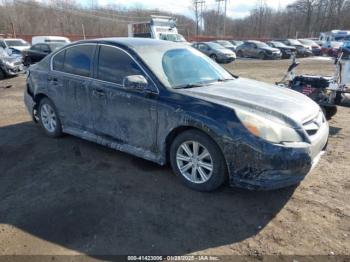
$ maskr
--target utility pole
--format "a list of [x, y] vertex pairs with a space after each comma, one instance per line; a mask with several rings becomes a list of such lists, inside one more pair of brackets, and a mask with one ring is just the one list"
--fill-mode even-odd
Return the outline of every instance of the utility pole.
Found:
[[217, 14], [218, 16], [217, 31], [217, 36], [221, 35], [220, 34], [221, 24], [220, 18], [221, 16], [221, 2], [225, 2], [224, 1], [226, 2], [226, 0], [214, 0], [217, 2], [218, 6]]
[[204, 0], [200, 2], [201, 6], [200, 10], [201, 8], [201, 17], [200, 15], [201, 21], [201, 28], [203, 31], [204, 27], [204, 22], [203, 11], [203, 7], [205, 4], [205, 0]]
[[[200, 17], [202, 20], [203, 16], [203, 4], [206, 2], [203, 0], [193, 0], [193, 3], [195, 11], [196, 28], [196, 36], [198, 36], [199, 32], [199, 23]], [[199, 14], [199, 8], [201, 11]], [[199, 7], [200, 4], [200, 8]]]
[[224, 0], [225, 4], [224, 7], [224, 17], [223, 32], [224, 37], [226, 34], [226, 24], [227, 10], [227, 0]]

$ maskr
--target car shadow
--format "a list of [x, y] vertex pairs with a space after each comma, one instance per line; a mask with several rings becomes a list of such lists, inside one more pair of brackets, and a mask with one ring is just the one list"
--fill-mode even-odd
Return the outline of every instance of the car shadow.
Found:
[[335, 136], [343, 129], [341, 128], [336, 127], [332, 126], [329, 126], [329, 135], [331, 136]]
[[255, 235], [267, 225], [285, 205], [293, 193], [295, 187], [269, 192], [255, 192], [225, 187], [215, 193], [201, 193], [190, 190], [179, 183], [168, 167], [162, 167], [147, 161], [119, 152], [67, 135], [60, 139], [47, 138], [35, 123], [27, 122], [0, 128], [0, 224], [9, 224], [27, 232], [36, 237], [91, 256], [124, 254], [182, 254], [237, 243]]

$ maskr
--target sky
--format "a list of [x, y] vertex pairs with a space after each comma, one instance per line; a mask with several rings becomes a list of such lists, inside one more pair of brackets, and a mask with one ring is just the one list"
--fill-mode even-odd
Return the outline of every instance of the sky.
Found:
[[[148, 9], [157, 9], [166, 11], [174, 13], [182, 14], [193, 17], [193, 11], [190, 9], [192, 5], [192, 0], [81, 0], [76, 2], [80, 2], [83, 4], [91, 4], [91, 2], [97, 3], [102, 6], [113, 4], [119, 5], [127, 7], [140, 7]], [[241, 18], [249, 15], [249, 11], [256, 5], [257, 0], [228, 0], [228, 9], [227, 13], [229, 17], [234, 18]], [[285, 7], [296, 0], [266, 0], [266, 3], [270, 6], [274, 8]], [[217, 9], [217, 5], [215, 0], [206, 0], [207, 9]]]

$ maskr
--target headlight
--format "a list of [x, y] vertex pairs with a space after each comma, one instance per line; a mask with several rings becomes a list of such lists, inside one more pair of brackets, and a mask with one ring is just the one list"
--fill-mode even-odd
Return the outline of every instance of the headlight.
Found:
[[9, 67], [14, 67], [14, 66], [13, 62], [9, 62], [11, 61], [4, 60], [4, 64]]
[[236, 114], [244, 126], [248, 130], [254, 135], [268, 141], [273, 143], [292, 142], [304, 142], [300, 136], [296, 130], [292, 128], [282, 124], [254, 114], [250, 113], [244, 111], [236, 110]]

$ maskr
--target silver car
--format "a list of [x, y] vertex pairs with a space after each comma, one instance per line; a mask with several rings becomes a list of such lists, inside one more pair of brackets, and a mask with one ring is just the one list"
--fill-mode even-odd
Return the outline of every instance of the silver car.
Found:
[[219, 63], [230, 63], [236, 60], [236, 53], [231, 50], [217, 43], [209, 42], [202, 42], [198, 43], [194, 43], [192, 46], [208, 56], [214, 60]]

